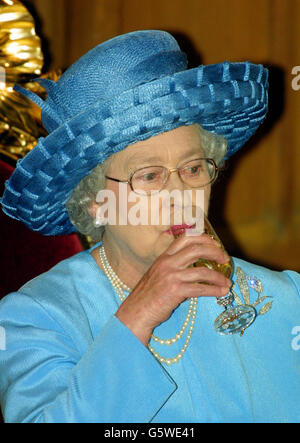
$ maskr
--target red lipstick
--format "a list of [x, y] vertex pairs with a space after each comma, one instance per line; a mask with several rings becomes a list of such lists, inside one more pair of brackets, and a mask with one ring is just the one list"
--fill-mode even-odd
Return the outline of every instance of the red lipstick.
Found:
[[175, 236], [177, 236], [183, 234], [185, 231], [185, 229], [190, 229], [196, 226], [194, 225], [196, 224], [191, 225], [185, 224], [181, 224], [183, 225], [174, 225], [170, 227], [171, 228], [164, 232], [171, 234]]

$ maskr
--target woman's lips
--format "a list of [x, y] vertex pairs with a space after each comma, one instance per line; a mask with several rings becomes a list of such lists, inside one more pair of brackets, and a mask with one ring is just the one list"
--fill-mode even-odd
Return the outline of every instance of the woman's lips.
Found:
[[165, 233], [167, 233], [171, 235], [177, 235], [181, 234], [185, 232], [185, 229], [190, 229], [196, 226], [194, 225], [196, 224], [191, 225], [185, 224], [181, 224], [183, 225], [174, 225], [169, 228], [171, 229], [166, 230]]

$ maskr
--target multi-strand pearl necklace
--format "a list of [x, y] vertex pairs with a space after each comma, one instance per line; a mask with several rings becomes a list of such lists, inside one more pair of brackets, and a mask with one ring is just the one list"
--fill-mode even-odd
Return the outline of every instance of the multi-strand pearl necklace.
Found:
[[[165, 358], [159, 355], [149, 343], [148, 347], [151, 352], [158, 361], [170, 365], [179, 361], [182, 357], [187, 348], [191, 338], [194, 327], [195, 320], [197, 312], [197, 306], [198, 298], [191, 298], [187, 315], [183, 325], [179, 332], [171, 339], [162, 339], [152, 334], [151, 337], [153, 341], [163, 345], [171, 345], [175, 343], [180, 339], [181, 339], [186, 329], [190, 323], [185, 342], [179, 353], [174, 358]], [[110, 281], [120, 300], [122, 303], [126, 298], [124, 290], [130, 293], [132, 290], [121, 281], [112, 268], [107, 258], [103, 244], [99, 247], [99, 255], [101, 264], [106, 275]]]

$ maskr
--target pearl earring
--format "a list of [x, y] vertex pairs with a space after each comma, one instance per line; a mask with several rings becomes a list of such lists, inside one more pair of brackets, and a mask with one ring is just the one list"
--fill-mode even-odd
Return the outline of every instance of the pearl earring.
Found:
[[102, 221], [100, 217], [98, 215], [94, 220], [94, 226], [97, 228], [101, 226], [102, 225]]
[[100, 227], [101, 226], [101, 222], [97, 220], [93, 220], [95, 221], [93, 223], [96, 228]]

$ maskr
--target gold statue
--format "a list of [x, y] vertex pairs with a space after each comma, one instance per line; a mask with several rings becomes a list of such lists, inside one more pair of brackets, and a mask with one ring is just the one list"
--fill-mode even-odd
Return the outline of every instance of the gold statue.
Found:
[[36, 34], [33, 17], [21, 2], [17, 0], [0, 0], [0, 153], [15, 161], [25, 156], [36, 145], [38, 137], [45, 136], [46, 132], [41, 122], [40, 109], [33, 103], [13, 89], [14, 83], [18, 83], [45, 99], [46, 93], [42, 86], [30, 80], [37, 76], [50, 79], [56, 81], [61, 76], [61, 71], [50, 72], [41, 76], [41, 72], [44, 62], [40, 39]]
[[[41, 73], [44, 62], [40, 39], [36, 34], [34, 21], [30, 13], [19, 0], [0, 0], [0, 155], [11, 163], [15, 164], [17, 160], [23, 157], [34, 148], [39, 137], [48, 135], [41, 122], [41, 111], [39, 107], [12, 88], [17, 83], [37, 94], [44, 100], [47, 94], [42, 86], [38, 83], [29, 81], [36, 77], [49, 79], [56, 82], [61, 75], [61, 70], [51, 71], [43, 75]], [[93, 244], [90, 237], [77, 234], [84, 248], [90, 248]]]

